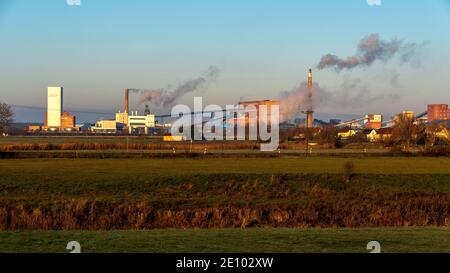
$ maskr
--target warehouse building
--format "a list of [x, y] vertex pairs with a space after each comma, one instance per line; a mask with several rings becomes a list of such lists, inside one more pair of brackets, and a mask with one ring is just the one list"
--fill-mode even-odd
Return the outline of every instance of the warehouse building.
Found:
[[[76, 117], [72, 115], [68, 112], [63, 109], [63, 87], [48, 87], [47, 94], [47, 111], [45, 115], [44, 125], [41, 129], [45, 131], [53, 131], [51, 132], [61, 131], [68, 132], [73, 131], [77, 131], [76, 121]], [[35, 130], [37, 128], [31, 128]]]
[[91, 132], [93, 133], [112, 134], [116, 134], [118, 129], [118, 125], [116, 121], [114, 120], [100, 120], [96, 122], [94, 126], [91, 127]]
[[432, 105], [428, 105], [428, 122], [433, 123], [431, 122], [437, 121], [450, 120], [450, 110], [447, 104], [430, 104]]

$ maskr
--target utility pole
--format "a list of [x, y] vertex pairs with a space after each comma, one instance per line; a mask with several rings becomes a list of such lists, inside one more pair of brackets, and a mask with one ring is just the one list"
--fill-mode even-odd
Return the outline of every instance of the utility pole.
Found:
[[[309, 126], [308, 122], [306, 122], [305, 133], [305, 139], [306, 143], [305, 152], [305, 156], [308, 157], [309, 151]], [[310, 111], [302, 111], [302, 113], [306, 115], [308, 118], [309, 112]]]
[[129, 133], [127, 133], [126, 138], [126, 152], [129, 153]]

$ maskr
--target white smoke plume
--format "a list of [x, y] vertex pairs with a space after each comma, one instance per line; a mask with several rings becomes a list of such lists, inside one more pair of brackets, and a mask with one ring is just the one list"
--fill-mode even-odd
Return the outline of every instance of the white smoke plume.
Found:
[[285, 91], [280, 93], [281, 103], [280, 107], [281, 109], [281, 123], [292, 119], [300, 115], [302, 111], [305, 111], [309, 109], [316, 109], [321, 106], [331, 108], [338, 112], [341, 112], [348, 108], [357, 109], [363, 109], [369, 104], [373, 104], [374, 102], [387, 101], [391, 102], [396, 101], [401, 97], [396, 94], [372, 94], [369, 89], [363, 83], [360, 79], [345, 78], [340, 87], [335, 90], [328, 90], [321, 87], [318, 83], [314, 83], [312, 91], [312, 103], [309, 97], [309, 92], [306, 82], [301, 83], [299, 86], [290, 91]]
[[413, 43], [406, 43], [402, 40], [394, 39], [390, 41], [386, 41], [380, 40], [379, 34], [375, 33], [361, 40], [358, 45], [357, 54], [343, 59], [335, 55], [329, 54], [323, 56], [320, 62], [317, 66], [318, 70], [329, 69], [327, 68], [334, 69], [339, 72], [345, 69], [350, 70], [359, 67], [370, 67], [377, 61], [385, 62], [396, 56], [398, 56], [401, 62], [404, 63], [414, 61], [419, 49], [423, 47], [426, 43], [421, 44]]
[[281, 122], [287, 121], [296, 116], [302, 111], [307, 111], [307, 110], [316, 108], [319, 102], [319, 98], [321, 98], [322, 89], [320, 87], [317, 83], [313, 83], [312, 94], [312, 98], [310, 98], [310, 90], [309, 90], [306, 82], [302, 82], [299, 86], [290, 91], [284, 91], [279, 94], [281, 99], [280, 104], [281, 114], [280, 112], [281, 117], [280, 118]]
[[[303, 111], [311, 109], [316, 109], [320, 106], [326, 106], [335, 109], [343, 108], [342, 110], [350, 108], [355, 109], [362, 108], [368, 104], [372, 104], [377, 101], [394, 101], [399, 99], [399, 95], [395, 94], [371, 94], [370, 90], [360, 79], [344, 77], [341, 86], [335, 90], [326, 90], [320, 87], [318, 83], [314, 83], [312, 91], [312, 102], [309, 96], [309, 92], [306, 82], [301, 83], [300, 86], [290, 91], [280, 92], [282, 121], [287, 121], [299, 115]], [[356, 55], [343, 59], [335, 55], [329, 54], [322, 57], [320, 62], [317, 66], [318, 70], [329, 69], [333, 69], [339, 72], [346, 69], [349, 70], [360, 67], [371, 67], [376, 61], [387, 62], [396, 56], [401, 63], [410, 63], [416, 66], [420, 65], [420, 51], [427, 43], [418, 44], [414, 43], [407, 43], [401, 40], [396, 39], [389, 41], [384, 41], [380, 39], [379, 34], [372, 34], [360, 41], [358, 47]], [[393, 87], [398, 87], [399, 83], [399, 74], [395, 71], [388, 72], [388, 81]]]
[[206, 88], [209, 84], [217, 79], [220, 73], [219, 68], [212, 66], [207, 69], [207, 71], [197, 78], [186, 81], [174, 88], [168, 88], [152, 90], [130, 89], [131, 92], [140, 93], [141, 95], [139, 100], [141, 104], [146, 103], [151, 103], [153, 106], [165, 108], [173, 106], [176, 102], [186, 94], [201, 90]]

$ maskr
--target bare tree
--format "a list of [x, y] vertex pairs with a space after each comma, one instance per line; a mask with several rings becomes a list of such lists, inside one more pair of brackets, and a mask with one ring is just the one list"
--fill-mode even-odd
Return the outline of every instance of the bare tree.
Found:
[[393, 127], [393, 137], [392, 135], [394, 142], [398, 145], [403, 145], [407, 151], [408, 150], [409, 150], [411, 144], [416, 130], [416, 126], [414, 124], [414, 120], [404, 115], [399, 115], [397, 118]]
[[414, 142], [418, 145], [427, 145], [428, 141], [427, 127], [423, 124], [418, 124], [420, 125], [415, 126], [414, 138]]
[[336, 146], [338, 146], [339, 139], [338, 138], [338, 132], [335, 126], [325, 126], [323, 127], [322, 127], [317, 137], [320, 143], [321, 144], [325, 144], [329, 146], [331, 148], [336, 148]]
[[13, 117], [14, 115], [10, 105], [7, 104], [0, 101], [0, 133], [5, 133], [7, 129], [11, 124], [13, 121]]

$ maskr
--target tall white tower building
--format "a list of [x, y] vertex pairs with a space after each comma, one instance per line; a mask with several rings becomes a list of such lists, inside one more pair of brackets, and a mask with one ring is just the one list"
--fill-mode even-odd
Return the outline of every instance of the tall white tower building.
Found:
[[63, 88], [61, 87], [48, 87], [48, 97], [47, 120], [47, 126], [50, 127], [61, 127], [61, 116], [63, 112]]

